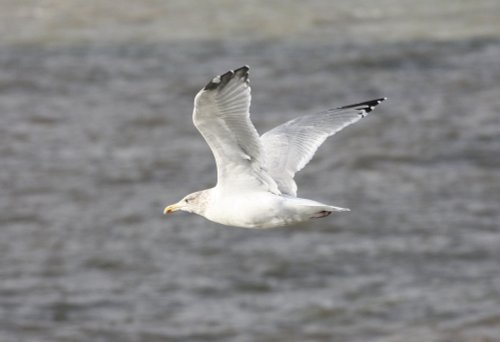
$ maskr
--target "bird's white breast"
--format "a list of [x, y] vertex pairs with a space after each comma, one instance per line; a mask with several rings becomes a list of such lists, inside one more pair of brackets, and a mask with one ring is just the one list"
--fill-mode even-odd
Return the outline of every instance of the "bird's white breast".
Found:
[[222, 192], [214, 193], [204, 216], [210, 220], [221, 224], [249, 228], [265, 228], [283, 225], [285, 224], [280, 214], [282, 206], [282, 197], [266, 192], [250, 192], [237, 193], [237, 195], [226, 194]]
[[269, 228], [288, 225], [309, 220], [317, 211], [321, 210], [323, 204], [313, 201], [297, 198], [284, 197], [267, 192], [257, 191], [239, 192], [225, 193], [219, 190], [213, 192], [210, 204], [204, 214], [207, 219], [221, 224], [247, 228]]

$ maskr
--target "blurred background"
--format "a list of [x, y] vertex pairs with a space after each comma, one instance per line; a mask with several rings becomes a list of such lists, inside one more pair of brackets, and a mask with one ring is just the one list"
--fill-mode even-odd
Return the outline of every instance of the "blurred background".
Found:
[[[261, 1], [0, 0], [0, 336], [2, 341], [376, 341], [453, 341], [480, 342], [499, 341], [500, 327], [500, 4], [497, 0]], [[195, 93], [215, 75], [245, 64], [251, 67], [253, 121], [260, 133], [297, 116], [387, 95], [388, 99], [372, 115], [328, 140], [298, 177], [299, 195], [352, 209], [348, 212], [300, 226], [264, 231], [227, 228], [186, 213], [163, 217], [162, 208], [190, 192], [214, 185], [216, 174], [211, 153], [191, 122], [192, 103]]]

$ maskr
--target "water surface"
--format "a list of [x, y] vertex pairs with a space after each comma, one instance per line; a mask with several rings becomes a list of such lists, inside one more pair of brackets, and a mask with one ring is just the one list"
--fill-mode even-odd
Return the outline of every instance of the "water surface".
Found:
[[[25, 4], [3, 3], [24, 26], [3, 36], [0, 52], [0, 226], [0, 330], [3, 341], [496, 341], [500, 335], [500, 120], [500, 44], [496, 1], [481, 1], [470, 4], [444, 1], [439, 9], [388, 1], [384, 10], [318, 1], [306, 8], [300, 1], [285, 9], [253, 1], [246, 7], [229, 9], [230, 16], [220, 15], [204, 28], [199, 21], [218, 11], [208, 5], [199, 7], [174, 2], [171, 6], [149, 3], [147, 7], [129, 2], [117, 9], [91, 2], [83, 7], [46, 1], [37, 11]], [[373, 114], [327, 141], [297, 178], [300, 195], [353, 209], [349, 212], [296, 227], [264, 231], [227, 228], [186, 214], [164, 217], [161, 209], [189, 192], [214, 185], [215, 169], [210, 151], [191, 123], [192, 97], [213, 75], [247, 64], [251, 66], [253, 120], [260, 133], [296, 116], [383, 96], [390, 97]]]

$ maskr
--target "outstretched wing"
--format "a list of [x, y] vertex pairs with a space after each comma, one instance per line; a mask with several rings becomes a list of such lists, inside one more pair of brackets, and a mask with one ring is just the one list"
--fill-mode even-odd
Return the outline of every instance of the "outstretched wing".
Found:
[[267, 132], [261, 136], [261, 140], [265, 154], [267, 167], [270, 174], [277, 183], [280, 191], [285, 194], [296, 196], [297, 188], [294, 178], [295, 173], [299, 171], [310, 161], [321, 144], [330, 136], [341, 130], [345, 127], [358, 121], [369, 113], [387, 98], [381, 98], [373, 100], [332, 109], [318, 114], [303, 116], [287, 122]]
[[215, 158], [217, 169], [217, 186], [222, 188], [226, 187], [255, 188], [264, 189], [275, 193], [279, 193], [277, 185], [269, 174], [263, 169], [264, 161], [263, 152], [258, 133], [250, 120], [249, 110], [251, 98], [248, 77], [249, 66], [244, 66], [240, 68], [215, 77], [197, 94], [194, 101], [193, 122], [208, 144]]

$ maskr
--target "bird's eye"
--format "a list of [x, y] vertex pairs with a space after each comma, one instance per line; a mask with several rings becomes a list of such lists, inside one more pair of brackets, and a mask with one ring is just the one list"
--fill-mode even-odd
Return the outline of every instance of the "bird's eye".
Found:
[[188, 203], [189, 203], [190, 199], [185, 199], [185, 202]]

